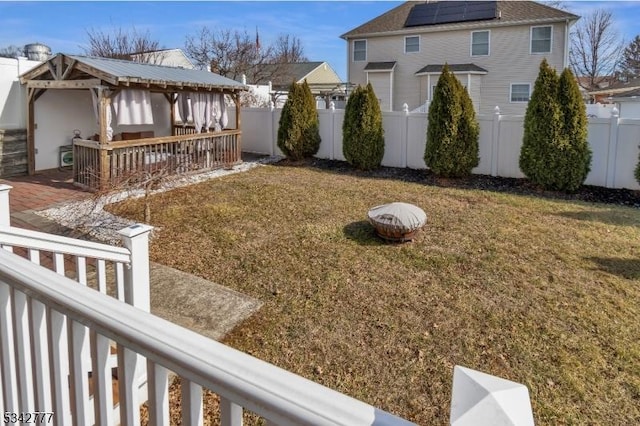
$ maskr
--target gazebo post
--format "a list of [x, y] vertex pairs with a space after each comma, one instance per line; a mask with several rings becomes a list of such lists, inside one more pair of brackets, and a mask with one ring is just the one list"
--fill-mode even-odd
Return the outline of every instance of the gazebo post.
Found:
[[108, 152], [107, 148], [108, 140], [107, 132], [108, 128], [107, 117], [107, 112], [110, 105], [110, 98], [106, 97], [103, 90], [100, 90], [100, 110], [99, 119], [100, 123], [99, 152], [100, 157], [99, 160], [99, 189], [103, 190], [107, 189], [110, 176]]
[[238, 132], [237, 136], [236, 149], [236, 156], [235, 160], [240, 162], [241, 158], [241, 143], [242, 135], [240, 131], [241, 127], [241, 107], [240, 92], [233, 92], [232, 97], [234, 101], [236, 109], [236, 129]]
[[171, 135], [174, 136], [176, 135], [175, 126], [176, 119], [175, 112], [175, 108], [177, 99], [176, 95], [177, 94], [172, 92], [168, 95], [169, 97], [168, 98], [170, 106], [170, 117]]
[[27, 113], [27, 157], [28, 175], [35, 175], [35, 123], [34, 114], [35, 94], [37, 89], [33, 88], [28, 88], [27, 91], [28, 102]]

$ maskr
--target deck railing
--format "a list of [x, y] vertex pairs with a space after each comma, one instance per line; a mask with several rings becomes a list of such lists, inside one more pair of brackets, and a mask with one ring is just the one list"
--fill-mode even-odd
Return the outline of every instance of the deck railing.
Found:
[[125, 141], [113, 141], [101, 146], [98, 142], [85, 140], [74, 140], [74, 183], [93, 189], [104, 188], [112, 188], [131, 184], [136, 181], [144, 180], [153, 175], [178, 175], [193, 172], [210, 170], [223, 167], [228, 168], [241, 162], [240, 131], [232, 130], [196, 134], [183, 129], [183, 134], [172, 136]]
[[[359, 401], [257, 359], [155, 316], [147, 312], [71, 279], [64, 274], [64, 268], [49, 269], [8, 250], [0, 250], [0, 410], [6, 413], [44, 413], [46, 420], [58, 425], [136, 425], [140, 424], [140, 405], [148, 399], [149, 425], [170, 425], [169, 400], [170, 371], [175, 373], [181, 380], [182, 425], [199, 425], [203, 423], [203, 387], [219, 394], [221, 425], [242, 425], [244, 408], [268, 420], [270, 424], [406, 425], [411, 423]], [[0, 194], [0, 215], [4, 223], [0, 228], [3, 246], [19, 244], [28, 248], [31, 256], [39, 250], [76, 254], [77, 259], [87, 256], [112, 259], [130, 268], [131, 296], [140, 283], [135, 272], [145, 238], [132, 238], [125, 249], [107, 248], [89, 243], [12, 229], [8, 225], [8, 188], [4, 187]], [[118, 395], [117, 409], [114, 409], [112, 367], [114, 343], [116, 348]], [[139, 394], [140, 372], [145, 367], [148, 379], [145, 397]], [[142, 357], [146, 358], [146, 365], [140, 365]], [[125, 301], [128, 299], [125, 279]]]

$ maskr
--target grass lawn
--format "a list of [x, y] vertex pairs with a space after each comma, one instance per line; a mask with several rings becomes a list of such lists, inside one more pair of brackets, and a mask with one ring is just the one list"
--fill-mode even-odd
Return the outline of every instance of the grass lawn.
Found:
[[[640, 424], [640, 209], [546, 199], [485, 191], [455, 189], [299, 167], [275, 166], [262, 167], [152, 197], [152, 224], [160, 229], [151, 246], [152, 260], [203, 277], [262, 300], [265, 307], [227, 336], [224, 343], [420, 424], [448, 424], [453, 365], [459, 364], [525, 384], [529, 389], [537, 424]], [[394, 245], [379, 240], [365, 219], [369, 207], [393, 201], [405, 201], [422, 207], [428, 215], [427, 226], [413, 243]], [[141, 221], [142, 202], [134, 200], [111, 207], [112, 211]]]

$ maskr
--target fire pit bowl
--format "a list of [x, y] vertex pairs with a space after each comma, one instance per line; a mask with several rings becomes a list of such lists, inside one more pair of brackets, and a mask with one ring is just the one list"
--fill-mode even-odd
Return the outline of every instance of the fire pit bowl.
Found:
[[375, 229], [377, 234], [382, 238], [390, 241], [401, 242], [413, 240], [418, 230], [425, 225], [427, 217], [425, 212], [420, 208], [411, 204], [400, 202], [394, 202], [388, 204], [377, 206], [370, 209], [368, 213], [368, 219]]

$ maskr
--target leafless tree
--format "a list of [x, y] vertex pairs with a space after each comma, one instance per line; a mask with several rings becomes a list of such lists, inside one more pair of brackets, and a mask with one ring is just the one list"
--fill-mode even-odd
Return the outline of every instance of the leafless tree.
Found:
[[148, 63], [158, 63], [160, 59], [156, 53], [160, 48], [160, 43], [152, 38], [149, 31], [142, 33], [138, 32], [134, 26], [128, 30], [118, 27], [109, 32], [93, 29], [87, 30], [88, 43], [88, 47], [82, 47], [84, 53], [90, 56], [130, 60]]
[[22, 48], [18, 46], [14, 45], [9, 45], [9, 46], [2, 48], [0, 48], [0, 57], [11, 58], [17, 58], [18, 56], [22, 56], [24, 53]]
[[568, 10], [568, 6], [567, 1], [557, 0], [550, 0], [546, 1], [542, 1], [541, 3], [548, 6], [558, 9], [563, 10]]
[[586, 89], [591, 90], [597, 88], [599, 84], [611, 78], [619, 64], [624, 46], [624, 42], [616, 30], [612, 12], [602, 9], [597, 9], [589, 15], [582, 18], [574, 28], [571, 35], [570, 65], [575, 75], [581, 77], [587, 77], [581, 85]]
[[634, 39], [628, 44], [623, 53], [620, 69], [620, 74], [622, 78], [627, 79], [637, 78], [640, 77], [640, 36], [636, 35]]
[[195, 62], [196, 66], [203, 69], [210, 68], [211, 71], [238, 81], [244, 73], [251, 80], [262, 64], [270, 63], [274, 56], [274, 49], [270, 46], [261, 46], [257, 35], [253, 37], [246, 31], [224, 29], [215, 31], [203, 26], [195, 35], [186, 36], [185, 53]]
[[280, 34], [274, 44], [274, 63], [296, 63], [309, 61], [305, 55], [303, 46], [300, 39], [298, 37], [287, 34]]

